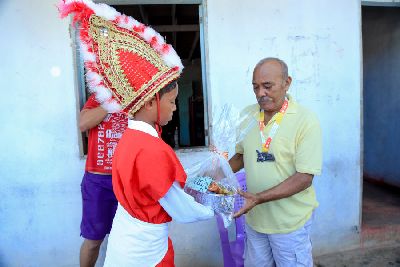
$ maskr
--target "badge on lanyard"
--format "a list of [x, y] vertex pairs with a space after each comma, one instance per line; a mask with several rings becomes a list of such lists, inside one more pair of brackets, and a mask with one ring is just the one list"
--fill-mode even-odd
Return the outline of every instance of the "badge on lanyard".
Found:
[[257, 154], [257, 162], [276, 161], [275, 160], [275, 159], [274, 155], [267, 152], [261, 152], [258, 150], [256, 150]]
[[289, 102], [287, 98], [285, 98], [285, 100], [279, 112], [275, 116], [275, 121], [272, 127], [267, 138], [265, 137], [263, 132], [265, 127], [264, 120], [264, 110], [260, 109], [259, 120], [259, 127], [262, 146], [262, 151], [256, 150], [257, 156], [257, 162], [262, 162], [275, 161], [275, 158], [273, 154], [269, 153], [269, 151], [270, 145], [279, 127], [285, 113], [288, 107]]

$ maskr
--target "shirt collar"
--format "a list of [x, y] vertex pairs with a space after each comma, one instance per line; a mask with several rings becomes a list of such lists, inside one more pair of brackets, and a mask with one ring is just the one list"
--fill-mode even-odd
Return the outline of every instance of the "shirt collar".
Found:
[[[290, 94], [286, 94], [286, 98], [287, 97], [289, 101], [289, 105], [287, 110], [286, 113], [287, 114], [293, 114], [297, 113], [297, 105], [296, 100], [295, 102]], [[254, 107], [255, 108], [253, 112], [253, 116], [258, 122], [259, 116], [260, 108], [259, 104], [255, 104]]]
[[289, 101], [289, 105], [287, 111], [285, 112], [289, 114], [296, 113], [297, 113], [297, 105], [296, 101], [294, 101], [291, 95], [288, 94], [286, 95]]
[[128, 122], [128, 128], [141, 131], [145, 133], [149, 134], [155, 137], [158, 137], [158, 134], [155, 128], [154, 128], [149, 124], [145, 122], [141, 121], [133, 120], [134, 119], [129, 119]]

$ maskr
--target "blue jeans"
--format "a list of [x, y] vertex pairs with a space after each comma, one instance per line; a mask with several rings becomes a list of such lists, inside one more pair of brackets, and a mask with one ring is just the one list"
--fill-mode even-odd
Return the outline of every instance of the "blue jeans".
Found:
[[284, 234], [269, 234], [259, 233], [246, 224], [246, 241], [244, 257], [245, 258], [244, 267], [250, 267], [311, 267], [313, 266], [312, 251], [312, 246], [310, 238], [310, 232], [313, 216], [299, 229], [290, 233]]

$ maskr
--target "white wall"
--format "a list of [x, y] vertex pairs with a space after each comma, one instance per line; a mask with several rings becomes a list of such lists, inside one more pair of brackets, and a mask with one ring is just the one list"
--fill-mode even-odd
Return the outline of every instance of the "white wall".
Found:
[[[68, 20], [60, 21], [53, 0], [31, 1], [16, 1], [6, 0], [0, 2], [0, 22], [2, 26], [0, 85], [3, 95], [0, 99], [2, 128], [0, 162], [0, 266], [77, 266], [80, 245], [79, 228], [81, 214], [80, 183], [85, 163], [79, 156], [71, 40], [68, 31]], [[353, 244], [358, 238], [354, 227], [359, 227], [360, 179], [360, 28], [359, 0], [327, 1], [239, 1], [220, 0], [207, 2], [208, 7], [205, 27], [208, 56], [209, 94], [212, 105], [229, 102], [240, 108], [255, 101], [251, 88], [252, 67], [264, 56], [278, 56], [287, 61], [294, 80], [291, 90], [293, 96], [319, 114], [324, 133], [324, 166], [323, 175], [314, 179], [320, 204], [314, 229], [314, 243], [317, 251], [322, 252]], [[209, 221], [184, 226], [172, 223], [171, 236], [175, 243], [177, 266], [221, 266], [222, 257], [215, 222]], [[202, 153], [191, 152], [180, 156], [186, 165], [203, 157]]]
[[207, 2], [207, 20], [209, 93], [213, 104], [229, 102], [240, 108], [255, 102], [251, 84], [253, 67], [261, 58], [271, 56], [278, 57], [286, 61], [294, 81], [289, 91], [297, 101], [312, 109], [319, 115], [323, 132], [323, 175], [314, 179], [320, 206], [317, 211], [313, 235], [313, 241], [316, 254], [348, 247], [357, 243], [360, 213], [360, 86], [360, 2], [356, 0], [320, 1], [296, 1], [292, 0], [272, 1], [255, 0], [251, 1], [237, 1], [221, 0]]
[[80, 240], [79, 234], [80, 212], [80, 184], [84, 162], [80, 159], [79, 154], [72, 61], [72, 53], [68, 31], [68, 20], [60, 21], [54, 0], [32, 1], [16, 1], [6, 0], [0, 2], [0, 22], [2, 26], [0, 48], [2, 52], [0, 71], [0, 86], [2, 95], [0, 99], [2, 128], [0, 162], [0, 266], [70, 266], [78, 263]]

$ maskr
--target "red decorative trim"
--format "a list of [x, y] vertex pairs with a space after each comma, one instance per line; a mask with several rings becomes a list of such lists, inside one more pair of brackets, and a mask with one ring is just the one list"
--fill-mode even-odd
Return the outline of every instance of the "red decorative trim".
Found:
[[171, 49], [170, 45], [167, 44], [163, 44], [162, 49], [163, 50], [161, 50], [163, 54], [165, 54], [169, 53], [170, 49]]
[[[124, 108], [124, 111], [128, 113], [133, 107], [137, 105], [137, 103], [143, 100], [144, 96], [147, 96], [153, 94], [155, 90], [157, 92], [163, 88], [159, 88], [160, 84], [166, 80], [170, 77], [175, 73], [178, 72], [171, 69], [170, 69], [162, 75], [159, 79], [152, 83], [149, 87], [144, 90], [129, 104]], [[177, 78], [170, 80], [170, 83], [177, 79]]]
[[144, 24], [140, 24], [139, 26], [135, 26], [134, 25], [133, 30], [139, 33], [143, 33], [146, 27]]

